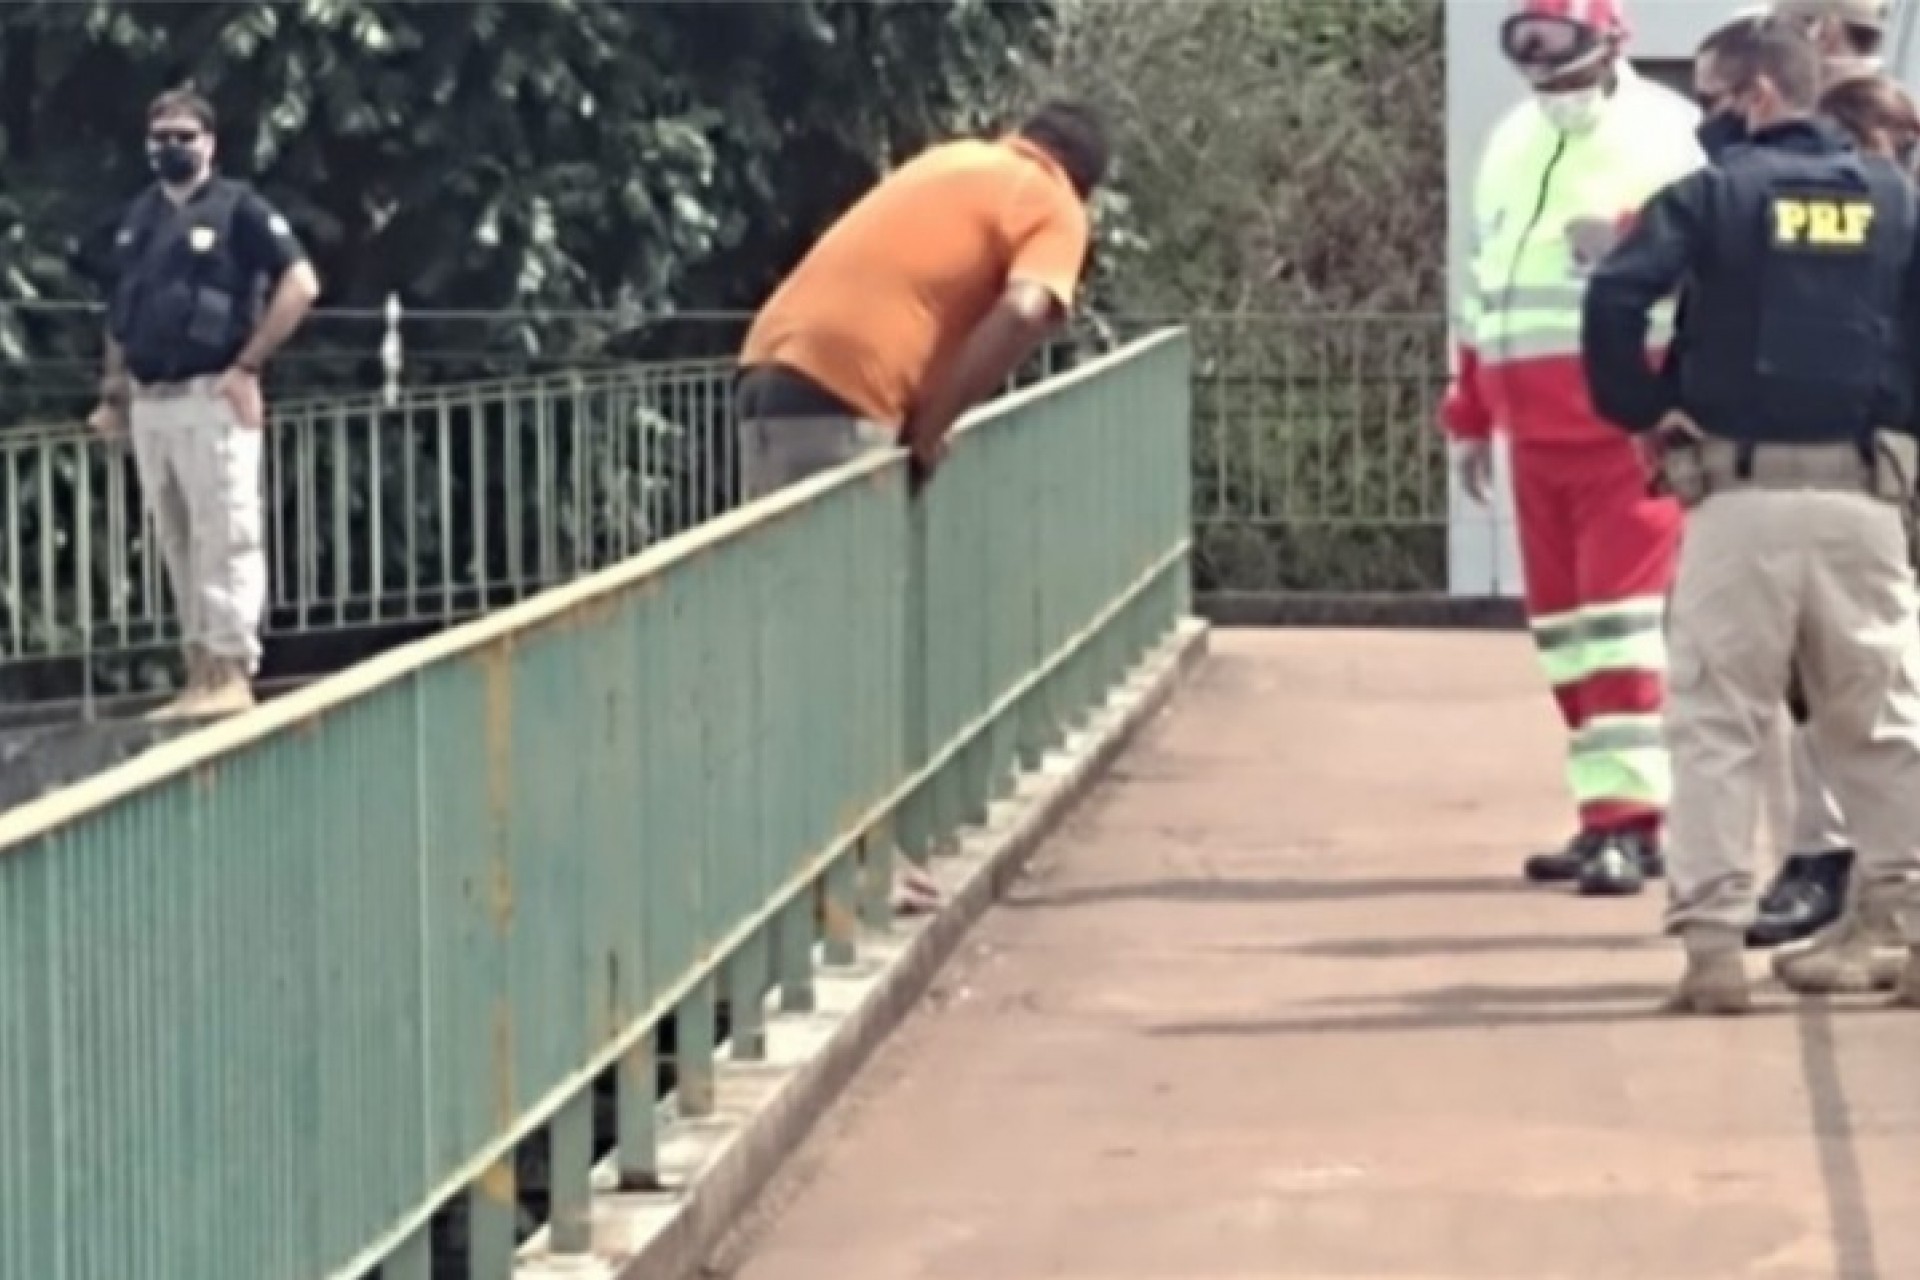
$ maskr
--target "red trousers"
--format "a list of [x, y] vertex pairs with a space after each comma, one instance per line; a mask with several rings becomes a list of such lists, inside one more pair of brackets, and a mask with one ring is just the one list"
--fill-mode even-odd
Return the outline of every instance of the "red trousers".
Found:
[[1634, 442], [1625, 436], [1589, 443], [1513, 444], [1514, 492], [1528, 612], [1536, 644], [1569, 735], [1568, 779], [1583, 830], [1657, 827], [1672, 786], [1660, 721], [1665, 683], [1664, 609], [1676, 562], [1683, 513], [1675, 501], [1650, 495], [1651, 470]]

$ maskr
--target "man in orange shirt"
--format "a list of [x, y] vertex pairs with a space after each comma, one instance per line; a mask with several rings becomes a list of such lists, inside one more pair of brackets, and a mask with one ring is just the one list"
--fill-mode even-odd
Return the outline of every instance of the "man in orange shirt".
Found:
[[948, 431], [967, 410], [993, 394], [1070, 311], [1089, 248], [1088, 198], [1105, 176], [1111, 154], [1103, 124], [1090, 108], [1053, 101], [1003, 138], [959, 140], [933, 146], [879, 182], [825, 233], [758, 314], [741, 352], [737, 410], [744, 496], [751, 499], [895, 442], [909, 449], [917, 478], [925, 480], [939, 463]]

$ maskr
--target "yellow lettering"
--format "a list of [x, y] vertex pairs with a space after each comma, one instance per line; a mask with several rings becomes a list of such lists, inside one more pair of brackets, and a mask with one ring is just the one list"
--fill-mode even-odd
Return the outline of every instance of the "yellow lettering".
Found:
[[1815, 244], [1833, 244], [1840, 242], [1840, 209], [1835, 204], [1820, 201], [1809, 209], [1808, 241]]
[[1870, 201], [1854, 200], [1798, 199], [1782, 197], [1774, 201], [1776, 243], [1784, 244], [1804, 243], [1811, 246], [1859, 247], [1864, 245], [1873, 220], [1874, 210]]
[[1798, 240], [1808, 224], [1809, 210], [1805, 203], [1797, 200], [1779, 199], [1775, 203], [1777, 238], [1784, 243], [1792, 243]]
[[1874, 208], [1870, 202], [1856, 201], [1845, 205], [1846, 221], [1845, 237], [1848, 243], [1863, 244], [1866, 240], [1868, 232], [1873, 220]]

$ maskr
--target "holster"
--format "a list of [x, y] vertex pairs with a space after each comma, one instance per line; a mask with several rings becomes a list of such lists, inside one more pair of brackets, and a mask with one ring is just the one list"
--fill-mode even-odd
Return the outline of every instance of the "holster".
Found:
[[1656, 491], [1673, 496], [1685, 509], [1697, 506], [1713, 491], [1714, 485], [1703, 454], [1702, 442], [1687, 440], [1667, 442], [1660, 449]]

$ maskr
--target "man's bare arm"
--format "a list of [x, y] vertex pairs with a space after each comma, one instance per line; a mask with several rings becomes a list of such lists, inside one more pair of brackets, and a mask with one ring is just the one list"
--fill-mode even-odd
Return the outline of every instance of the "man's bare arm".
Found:
[[129, 389], [129, 381], [123, 349], [110, 332], [104, 338], [105, 364], [102, 386], [103, 399], [126, 399]]
[[98, 404], [87, 419], [89, 427], [106, 435], [118, 435], [126, 428], [131, 395], [131, 386], [125, 366], [124, 351], [109, 332], [104, 338], [105, 359]]
[[1056, 326], [1063, 315], [1059, 302], [1043, 286], [1015, 281], [974, 329], [940, 380], [924, 389], [903, 434], [903, 443], [918, 450], [933, 450], [967, 411], [995, 393]]
[[320, 281], [310, 262], [303, 260], [294, 263], [285, 271], [276, 286], [264, 315], [234, 363], [241, 369], [257, 372], [294, 333], [306, 316], [320, 292]]

